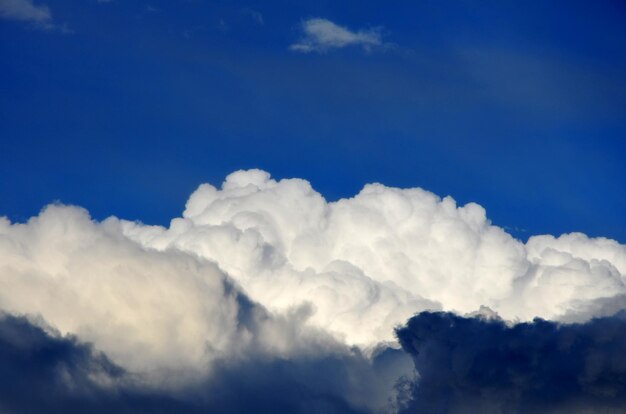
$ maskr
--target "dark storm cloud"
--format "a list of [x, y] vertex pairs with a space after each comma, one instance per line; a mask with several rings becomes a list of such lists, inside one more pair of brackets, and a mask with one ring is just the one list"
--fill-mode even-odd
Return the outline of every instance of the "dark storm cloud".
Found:
[[93, 380], [98, 377], [103, 381], [114, 381], [123, 373], [104, 356], [96, 354], [89, 346], [80, 344], [71, 338], [56, 338], [49, 335], [40, 328], [33, 325], [26, 319], [7, 315], [3, 315], [0, 321], [0, 409], [4, 412], [34, 412], [47, 409], [63, 400], [66, 407], [79, 407], [81, 398], [97, 398], [101, 392], [99, 384]]
[[[0, 411], [8, 413], [146, 412], [157, 413], [185, 413], [208, 412], [233, 413], [317, 413], [415, 412], [422, 413], [622, 413], [626, 404], [626, 314], [590, 320], [587, 324], [562, 325], [542, 320], [510, 326], [499, 320], [460, 317], [450, 313], [425, 313], [416, 316], [396, 332], [405, 351], [382, 347], [370, 361], [356, 349], [353, 354], [321, 356], [314, 354], [288, 358], [258, 356], [237, 361], [226, 360], [216, 363], [210, 378], [176, 389], [162, 389], [146, 386], [134, 375], [115, 365], [103, 354], [73, 337], [64, 337], [48, 332], [25, 318], [6, 315], [0, 316]], [[419, 372], [419, 381], [413, 382], [414, 366]], [[395, 385], [397, 393], [388, 395], [387, 390]]]
[[386, 391], [392, 388], [400, 372], [412, 372], [411, 360], [402, 351], [389, 348], [382, 348], [372, 362], [356, 350], [353, 354], [341, 356], [304, 356], [290, 359], [272, 358], [259, 358], [236, 362], [224, 361], [215, 365], [213, 375], [207, 380], [174, 390], [152, 388], [141, 383], [138, 378], [112, 363], [105, 355], [72, 337], [63, 337], [46, 331], [25, 318], [5, 314], [0, 317], [0, 413], [142, 413], [185, 413], [208, 412], [231, 413], [360, 413], [373, 412], [371, 405], [375, 399], [385, 411], [394, 406], [392, 398], [387, 399]]
[[531, 322], [509, 326], [502, 321], [460, 317], [450, 313], [422, 313], [410, 319], [407, 325], [397, 330], [398, 337], [405, 351], [411, 354], [420, 377], [412, 391], [412, 399], [405, 408], [405, 412], [433, 413], [622, 413], [626, 411], [626, 315], [623, 311], [615, 316], [594, 319], [584, 324], [563, 325], [538, 319]]
[[105, 355], [94, 350], [91, 345], [82, 343], [72, 337], [63, 337], [48, 333], [25, 318], [2, 314], [0, 318], [0, 412], [5, 413], [125, 413], [146, 412], [161, 413], [181, 411], [194, 412], [194, 406], [171, 397], [140, 391], [128, 383], [131, 379], [125, 371], [111, 362]]

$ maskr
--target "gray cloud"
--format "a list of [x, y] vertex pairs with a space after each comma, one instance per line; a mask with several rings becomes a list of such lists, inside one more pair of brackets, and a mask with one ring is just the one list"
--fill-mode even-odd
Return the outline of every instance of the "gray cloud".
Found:
[[412, 398], [405, 406], [403, 412], [464, 414], [483, 413], [488, 414], [523, 413], [623, 413], [626, 406], [626, 357], [623, 350], [626, 345], [626, 314], [622, 312], [614, 316], [594, 319], [584, 324], [561, 324], [538, 319], [532, 322], [509, 325], [498, 319], [465, 318], [449, 313], [432, 313], [426, 312], [412, 318], [396, 332], [404, 350], [412, 356], [420, 379], [413, 385]]
[[199, 413], [203, 412], [238, 413], [250, 412], [263, 413], [363, 413], [392, 411], [395, 406], [393, 394], [388, 400], [385, 391], [391, 389], [399, 375], [413, 370], [408, 356], [401, 351], [386, 347], [369, 359], [357, 351], [339, 355], [319, 353], [286, 359], [274, 356], [252, 357], [237, 361], [221, 360], [216, 362], [209, 377], [174, 388], [161, 388], [147, 385], [136, 375], [116, 365], [104, 354], [74, 337], [61, 335], [23, 317], [1, 314], [0, 319], [0, 410], [4, 413], [136, 413], [140, 412], [161, 413]]
[[387, 413], [404, 412], [468, 414], [540, 413], [622, 413], [626, 398], [626, 362], [622, 351], [626, 343], [626, 321], [624, 313], [592, 320], [584, 324], [564, 325], [542, 320], [511, 325], [496, 318], [467, 318], [448, 313], [424, 312], [414, 317], [396, 331], [403, 350], [381, 347], [368, 357], [357, 350], [342, 354], [318, 352], [288, 357], [252, 355], [240, 360], [221, 359], [215, 362], [210, 376], [172, 388], [147, 385], [140, 377], [115, 364], [104, 354], [73, 336], [62, 336], [44, 323], [6, 314], [0, 315], [0, 411], [8, 413], [100, 413], [117, 412], [196, 413], [205, 412], [240, 413], [252, 411], [262, 413]]
[[[90, 345], [82, 343], [72, 336], [62, 337], [55, 333], [47, 332], [24, 317], [18, 317], [1, 313], [0, 318], [0, 411], [5, 413], [76, 412], [86, 408], [85, 403], [89, 401], [96, 402], [111, 398], [124, 375], [124, 371], [109, 360], [105, 355], [94, 350]], [[89, 412], [104, 412], [90, 409]], [[97, 404], [90, 404], [95, 409]]]

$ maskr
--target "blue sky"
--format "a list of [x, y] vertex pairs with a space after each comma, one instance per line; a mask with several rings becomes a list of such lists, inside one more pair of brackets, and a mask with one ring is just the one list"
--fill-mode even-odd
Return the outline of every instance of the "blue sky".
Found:
[[[353, 195], [368, 181], [392, 186], [425, 188], [442, 196], [450, 194], [460, 203], [474, 201], [485, 207], [491, 220], [523, 239], [533, 234], [578, 231], [625, 241], [626, 173], [626, 6], [620, 1], [444, 2], [432, 1], [364, 2], [210, 1], [128, 1], [64, 0], [30, 3], [34, 9], [17, 11], [6, 0], [0, 1], [0, 140], [0, 214], [22, 222], [54, 200], [85, 206], [98, 220], [110, 215], [162, 224], [179, 215], [189, 194], [202, 182], [220, 183], [227, 174], [239, 168], [263, 168], [276, 177], [303, 177], [330, 200]], [[307, 23], [317, 18], [353, 36], [348, 44], [315, 43], [317, 38], [307, 38]], [[313, 40], [311, 51], [292, 47]]]
[[[310, 1], [138, 0], [0, 0], [0, 412], [306, 413], [513, 412], [619, 412], [626, 404], [626, 158], [626, 5], [625, 1], [487, 0]], [[419, 188], [456, 199], [459, 206], [420, 190], [400, 191], [388, 187]]]

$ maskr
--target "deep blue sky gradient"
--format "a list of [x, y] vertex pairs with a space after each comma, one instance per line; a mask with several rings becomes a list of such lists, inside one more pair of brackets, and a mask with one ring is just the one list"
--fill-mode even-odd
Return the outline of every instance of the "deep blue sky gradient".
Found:
[[[188, 195], [202, 182], [220, 183], [226, 174], [241, 168], [263, 168], [275, 177], [303, 177], [330, 200], [353, 195], [368, 181], [403, 187], [419, 186], [443, 196], [451, 194], [461, 205], [472, 200], [484, 206], [493, 222], [523, 239], [533, 234], [579, 231], [626, 241], [626, 6], [623, 1], [394, 1], [297, 1], [113, 1], [59, 0], [47, 3], [57, 24], [67, 24], [73, 34], [40, 30], [24, 23], [0, 19], [0, 214], [21, 222], [54, 200], [84, 206], [98, 219], [113, 215], [162, 225], [181, 213]], [[380, 27], [387, 46], [367, 51], [353, 47], [303, 55], [287, 49], [301, 37], [300, 22], [318, 16], [355, 30]]]

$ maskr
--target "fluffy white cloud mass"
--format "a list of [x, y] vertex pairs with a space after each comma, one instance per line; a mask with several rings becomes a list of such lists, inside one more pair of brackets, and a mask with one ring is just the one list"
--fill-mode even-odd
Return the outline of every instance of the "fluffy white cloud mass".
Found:
[[348, 46], [361, 46], [366, 49], [381, 45], [382, 41], [380, 31], [375, 29], [352, 31], [347, 28], [340, 26], [326, 19], [318, 18], [307, 19], [302, 24], [303, 37], [298, 42], [291, 45], [290, 50], [307, 53], [310, 52], [322, 52], [336, 48], [342, 48]]
[[554, 320], [576, 313], [581, 320], [592, 316], [607, 302], [622, 303], [626, 290], [626, 246], [605, 238], [590, 238], [578, 233], [560, 236], [534, 236], [524, 244], [488, 221], [484, 209], [473, 202], [459, 208], [451, 197], [440, 198], [420, 188], [400, 189], [371, 183], [353, 198], [329, 202], [302, 179], [273, 180], [265, 171], [251, 170], [231, 173], [220, 188], [203, 183], [189, 198], [182, 218], [174, 218], [168, 228], [112, 218], [95, 223], [84, 209], [53, 204], [22, 225], [0, 217], [0, 310], [16, 314], [39, 315], [60, 332], [78, 335], [133, 372], [157, 373], [152, 378], [180, 379], [174, 375], [206, 375], [215, 360], [243, 358], [251, 354], [290, 357], [309, 354], [349, 355], [348, 344], [370, 349], [378, 343], [394, 340], [393, 328], [422, 310], [445, 310], [466, 313], [487, 305], [506, 319], [530, 320], [536, 316]]
[[300, 179], [272, 180], [267, 172], [252, 170], [230, 174], [220, 189], [207, 184], [201, 185], [189, 198], [183, 217], [172, 220], [168, 229], [123, 221], [119, 223], [125, 235], [142, 245], [164, 251], [186, 251], [214, 262], [238, 282], [251, 298], [277, 312], [308, 302], [316, 309], [310, 321], [317, 326], [344, 338], [348, 343], [368, 346], [383, 340], [392, 340], [393, 327], [417, 312], [428, 309], [440, 309], [467, 313], [486, 305], [507, 319], [529, 320], [537, 316], [552, 319], [601, 299], [625, 294], [626, 247], [614, 241], [601, 238], [592, 239], [578, 233], [560, 236], [534, 236], [525, 244], [489, 222], [482, 207], [474, 203], [459, 207], [451, 197], [440, 198], [420, 188], [401, 189], [375, 184], [366, 185], [354, 198], [328, 202], [305, 181]]
[[62, 334], [72, 334], [95, 344], [118, 363], [134, 372], [152, 373], [156, 379], [170, 375], [201, 376], [210, 370], [212, 361], [222, 358], [233, 359], [249, 353], [288, 356], [321, 346], [330, 348], [333, 344], [324, 333], [301, 329], [309, 312], [306, 308], [290, 309], [279, 316], [271, 316], [260, 306], [250, 301], [215, 264], [175, 250], [160, 252], [146, 248], [130, 240], [119, 231], [119, 221], [111, 218], [102, 223], [93, 222], [85, 210], [75, 207], [52, 205], [24, 224], [11, 224], [4, 218], [0, 220], [0, 310], [12, 313], [40, 316]]

